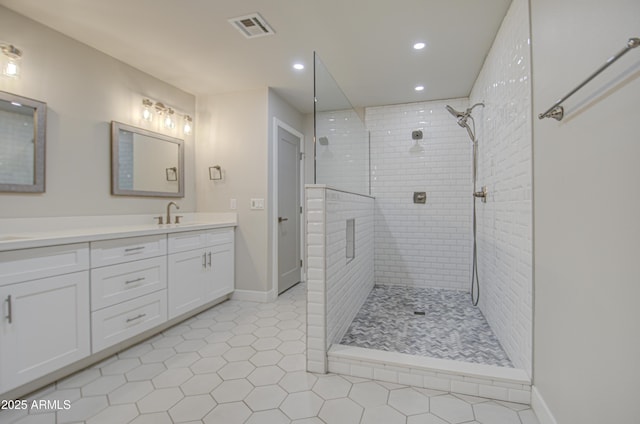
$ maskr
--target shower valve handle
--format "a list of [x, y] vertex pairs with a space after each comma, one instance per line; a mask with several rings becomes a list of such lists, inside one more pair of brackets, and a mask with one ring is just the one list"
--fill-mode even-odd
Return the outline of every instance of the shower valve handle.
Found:
[[486, 186], [482, 186], [482, 190], [480, 191], [474, 192], [473, 195], [476, 198], [481, 198], [482, 203], [486, 203], [487, 199], [487, 195], [488, 193], [487, 188]]

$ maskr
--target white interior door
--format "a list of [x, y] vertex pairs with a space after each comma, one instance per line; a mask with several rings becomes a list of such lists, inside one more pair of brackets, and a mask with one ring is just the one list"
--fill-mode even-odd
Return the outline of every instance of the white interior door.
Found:
[[277, 225], [278, 241], [278, 293], [281, 293], [301, 280], [300, 231], [300, 138], [281, 127], [278, 127], [278, 221]]

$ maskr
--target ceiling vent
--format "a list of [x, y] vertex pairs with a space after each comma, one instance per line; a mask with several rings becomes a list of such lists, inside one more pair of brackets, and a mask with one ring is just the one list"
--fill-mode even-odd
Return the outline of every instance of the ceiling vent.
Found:
[[266, 21], [259, 13], [255, 13], [230, 19], [229, 22], [243, 34], [247, 38], [255, 38], [275, 34], [275, 32]]

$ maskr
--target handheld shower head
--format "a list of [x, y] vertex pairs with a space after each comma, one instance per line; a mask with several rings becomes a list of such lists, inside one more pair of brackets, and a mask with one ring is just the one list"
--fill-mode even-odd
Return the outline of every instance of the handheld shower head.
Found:
[[446, 110], [453, 116], [457, 119], [457, 121], [458, 125], [464, 128], [467, 127], [467, 119], [470, 115], [471, 109], [467, 109], [465, 112], [461, 112], [456, 110], [449, 105], [446, 105]]
[[[473, 117], [471, 116], [472, 110], [478, 106], [485, 106], [484, 103], [477, 103], [462, 112], [456, 110], [449, 105], [445, 106], [446, 110], [457, 119], [457, 122], [459, 126], [466, 129], [473, 143], [477, 142], [476, 141], [475, 136], [475, 123]], [[472, 122], [474, 129], [473, 131], [468, 123], [469, 118]]]
[[458, 111], [450, 106], [449, 104], [445, 106], [447, 111], [457, 119], [460, 126], [464, 126], [464, 122], [465, 123], [467, 118], [471, 115], [472, 110], [478, 106], [485, 106], [484, 103], [477, 103], [472, 106], [468, 108], [463, 112]]
[[463, 113], [456, 110], [449, 105], [446, 105], [446, 110], [450, 113], [456, 118], [458, 119], [465, 116], [467, 112]]

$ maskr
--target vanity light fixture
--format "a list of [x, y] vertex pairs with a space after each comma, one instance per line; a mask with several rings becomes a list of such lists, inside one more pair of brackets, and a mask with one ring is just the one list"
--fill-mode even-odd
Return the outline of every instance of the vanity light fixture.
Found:
[[175, 129], [178, 124], [182, 125], [181, 128], [184, 135], [189, 135], [193, 133], [194, 120], [190, 115], [177, 111], [171, 107], [159, 101], [155, 101], [148, 98], [143, 98], [142, 102], [141, 117], [142, 121], [151, 122], [154, 120], [154, 116], [158, 117], [157, 121], [159, 126], [171, 130]]
[[5, 57], [3, 58], [2, 63], [2, 73], [6, 76], [12, 78], [18, 78], [20, 75], [20, 71], [19, 62], [22, 56], [22, 51], [13, 45], [11, 44], [0, 44], [0, 49]]
[[183, 132], [185, 135], [189, 135], [192, 133], [193, 127], [193, 119], [188, 115], [184, 115], [184, 119]]

